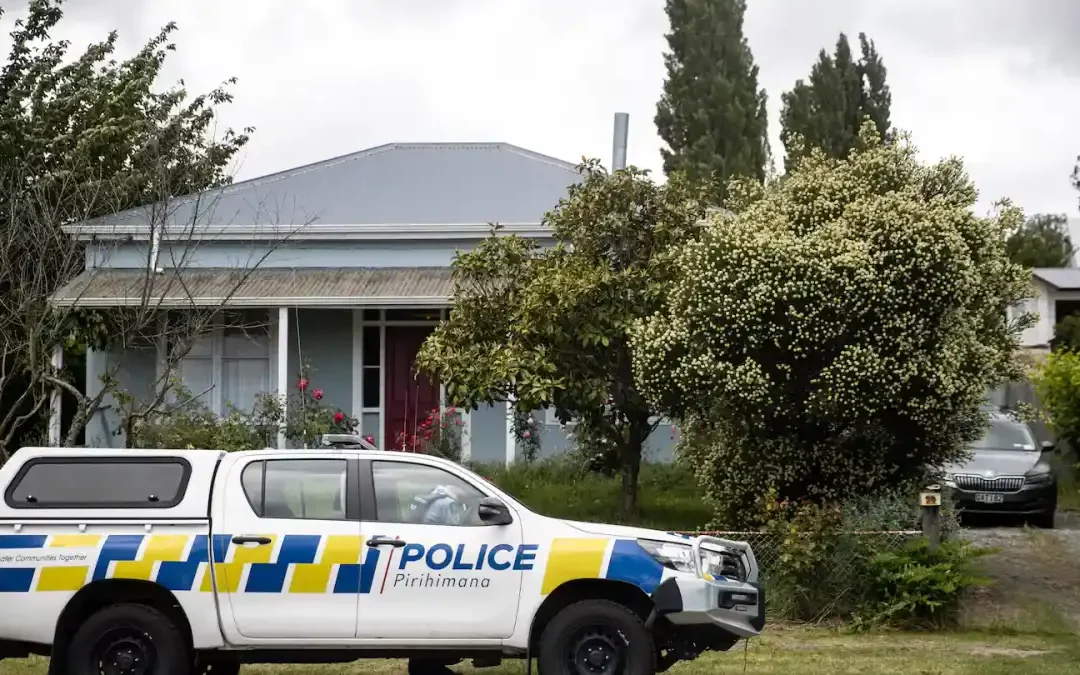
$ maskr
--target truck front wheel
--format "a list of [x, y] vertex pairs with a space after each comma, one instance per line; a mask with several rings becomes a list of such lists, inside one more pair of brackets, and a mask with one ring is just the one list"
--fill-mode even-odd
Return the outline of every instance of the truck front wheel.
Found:
[[70, 645], [68, 657], [69, 671], [73, 675], [190, 675], [191, 658], [181, 632], [171, 620], [158, 610], [142, 604], [124, 603], [107, 607], [92, 615], [76, 632]]
[[656, 650], [654, 640], [641, 618], [628, 608], [617, 603], [605, 600], [583, 600], [566, 607], [553, 617], [542, 633], [538, 647], [538, 675], [654, 675], [656, 671]]

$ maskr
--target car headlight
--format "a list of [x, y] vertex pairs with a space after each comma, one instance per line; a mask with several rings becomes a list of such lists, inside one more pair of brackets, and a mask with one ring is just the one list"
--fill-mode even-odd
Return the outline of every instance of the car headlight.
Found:
[[682, 572], [694, 573], [695, 569], [693, 561], [693, 548], [689, 545], [651, 540], [638, 540], [638, 544], [650, 555], [662, 565], [670, 569]]
[[[662, 565], [672, 570], [689, 573], [696, 573], [693, 558], [693, 546], [653, 540], [637, 540], [640, 546]], [[736, 567], [731, 561], [725, 562], [725, 556], [717, 551], [700, 548], [700, 561], [702, 574], [707, 579], [713, 579], [723, 576], [734, 576], [738, 574]]]
[[1039, 463], [1025, 474], [1025, 484], [1032, 485], [1043, 485], [1053, 482], [1053, 475], [1051, 467], [1047, 464]]

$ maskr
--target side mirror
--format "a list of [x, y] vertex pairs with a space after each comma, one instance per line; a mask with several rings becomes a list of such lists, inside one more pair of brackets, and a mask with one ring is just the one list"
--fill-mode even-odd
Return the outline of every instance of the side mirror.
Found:
[[512, 516], [507, 506], [499, 499], [492, 497], [486, 497], [480, 500], [478, 507], [478, 515], [481, 521], [488, 525], [507, 525], [513, 522]]
[[1046, 440], [1041, 443], [1041, 448], [1043, 452], [1058, 452], [1060, 448], [1052, 441]]

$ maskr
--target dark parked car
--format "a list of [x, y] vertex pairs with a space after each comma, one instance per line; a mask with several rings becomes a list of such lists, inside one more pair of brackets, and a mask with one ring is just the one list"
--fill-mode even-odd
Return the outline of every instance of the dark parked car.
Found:
[[1000, 412], [991, 412], [990, 425], [985, 435], [970, 448], [971, 454], [967, 462], [946, 468], [946, 485], [962, 513], [1014, 515], [1023, 516], [1036, 527], [1053, 528], [1057, 502], [1057, 481], [1051, 466], [1054, 445], [1050, 442], [1038, 443], [1028, 425]]

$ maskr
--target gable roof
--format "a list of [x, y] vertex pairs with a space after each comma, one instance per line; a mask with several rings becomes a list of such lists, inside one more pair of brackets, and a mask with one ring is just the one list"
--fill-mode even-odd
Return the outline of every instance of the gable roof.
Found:
[[[568, 186], [581, 180], [575, 165], [506, 143], [392, 143], [237, 183], [173, 201], [166, 206], [178, 228], [277, 226], [291, 229], [303, 225], [329, 226], [340, 225], [507, 224], [536, 224], [565, 195]], [[89, 221], [71, 229], [106, 234], [109, 229], [144, 226], [151, 217], [148, 206]]]
[[1080, 290], [1080, 269], [1076, 268], [1034, 268], [1032, 271], [1033, 277], [1041, 281], [1054, 290]]

